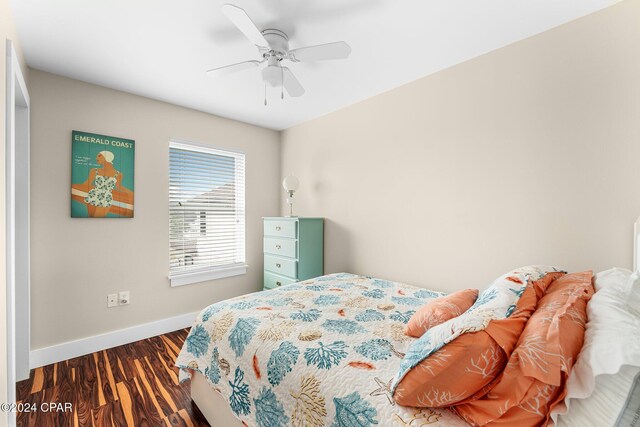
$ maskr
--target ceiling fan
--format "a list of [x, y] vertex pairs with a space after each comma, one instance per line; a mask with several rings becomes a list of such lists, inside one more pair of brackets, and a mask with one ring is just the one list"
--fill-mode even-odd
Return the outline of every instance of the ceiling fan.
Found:
[[294, 49], [289, 49], [288, 36], [282, 31], [275, 29], [268, 29], [260, 31], [243, 9], [231, 4], [222, 5], [222, 11], [227, 17], [257, 48], [261, 59], [257, 60], [250, 60], [211, 69], [206, 71], [209, 75], [220, 76], [258, 67], [262, 64], [266, 63], [261, 72], [262, 78], [265, 85], [265, 105], [267, 105], [266, 96], [266, 86], [281, 87], [281, 97], [284, 98], [284, 89], [291, 97], [298, 97], [304, 94], [305, 90], [289, 68], [282, 65], [282, 61], [289, 60], [293, 62], [301, 62], [325, 60], [344, 59], [350, 55], [352, 49], [346, 42], [342, 41]]

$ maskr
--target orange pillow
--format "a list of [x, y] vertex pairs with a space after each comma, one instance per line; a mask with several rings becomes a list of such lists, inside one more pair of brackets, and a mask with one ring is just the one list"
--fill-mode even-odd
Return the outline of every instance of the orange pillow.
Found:
[[465, 289], [435, 299], [422, 306], [410, 319], [405, 328], [405, 334], [417, 338], [421, 337], [427, 330], [448, 320], [459, 316], [471, 307], [478, 297], [478, 289]]
[[534, 311], [539, 297], [550, 283], [563, 273], [549, 273], [539, 280], [528, 284], [510, 316], [504, 319], [490, 321], [486, 329], [478, 332], [464, 334], [449, 343], [422, 361], [405, 375], [396, 388], [393, 396], [398, 405], [418, 407], [440, 407], [463, 403], [483, 396], [495, 383], [506, 364], [528, 319]]
[[462, 401], [473, 395], [490, 383], [503, 369], [508, 359], [495, 341], [484, 330], [474, 333], [467, 333], [452, 341], [425, 359], [417, 366], [408, 372], [398, 385], [394, 394], [395, 402], [402, 406], [435, 408], [449, 406]]
[[566, 380], [583, 343], [586, 318], [586, 306], [593, 293], [593, 288], [591, 284], [592, 271], [585, 272], [564, 275], [551, 283], [538, 303], [538, 307], [527, 323], [499, 381], [486, 395], [477, 400], [456, 406], [454, 410], [472, 425], [508, 426], [515, 425], [547, 426], [551, 409], [564, 398]]
[[538, 280], [528, 284], [509, 317], [505, 319], [492, 320], [483, 331], [461, 335], [422, 361], [405, 375], [398, 385], [393, 396], [397, 404], [404, 406], [427, 407], [433, 408], [460, 404], [480, 398], [490, 390], [498, 380], [529, 318], [536, 308], [539, 299], [549, 284], [564, 273], [549, 273]]

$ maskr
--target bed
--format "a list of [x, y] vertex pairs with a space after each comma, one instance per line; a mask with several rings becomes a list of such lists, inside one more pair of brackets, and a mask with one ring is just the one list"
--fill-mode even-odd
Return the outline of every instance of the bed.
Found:
[[443, 294], [404, 284], [345, 273], [339, 273], [232, 299], [210, 306], [200, 314], [176, 363], [181, 369], [181, 380], [192, 376], [192, 399], [214, 427], [240, 425], [240, 419], [249, 425], [316, 426], [331, 425], [337, 417], [350, 417], [359, 420], [361, 426], [374, 425], [397, 425], [468, 426], [463, 420], [446, 409], [418, 409], [397, 406], [391, 397], [390, 384], [412, 339], [404, 334], [404, 325], [419, 306]]
[[[211, 305], [198, 315], [176, 363], [183, 381], [191, 379], [192, 399], [213, 427], [253, 426], [266, 427], [291, 426], [468, 426], [459, 409], [403, 407], [395, 402], [393, 393], [404, 373], [418, 364], [412, 362], [417, 348], [423, 353], [431, 344], [435, 352], [439, 347], [431, 342], [421, 346], [414, 345], [420, 340], [405, 335], [405, 325], [417, 309], [445, 294], [391, 281], [345, 273], [339, 273], [235, 298]], [[584, 345], [567, 381], [568, 393], [551, 413], [554, 422], [561, 426], [595, 425], [620, 427], [632, 425], [640, 416], [640, 275], [620, 268], [597, 274], [593, 281], [596, 292], [585, 309], [588, 313]], [[441, 331], [438, 326], [427, 331], [446, 344], [450, 326]], [[458, 329], [475, 332], [488, 324], [481, 325], [463, 325]], [[524, 288], [508, 288], [506, 294], [522, 295]], [[513, 285], [514, 277], [508, 273], [502, 281]], [[501, 310], [510, 304], [508, 312], [512, 312], [513, 301], [504, 300]], [[639, 226], [633, 240], [640, 243]], [[482, 315], [491, 322], [490, 315], [485, 308]]]

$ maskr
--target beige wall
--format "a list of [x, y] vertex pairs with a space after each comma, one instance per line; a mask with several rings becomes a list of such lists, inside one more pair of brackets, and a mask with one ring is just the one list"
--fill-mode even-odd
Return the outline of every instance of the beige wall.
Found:
[[480, 286], [505, 271], [525, 264], [547, 263], [574, 270], [632, 266], [632, 226], [640, 211], [640, 0], [627, 0], [618, 5], [493, 52], [302, 125], [282, 132], [282, 175], [294, 171], [301, 179], [296, 208], [300, 215], [326, 216], [325, 271], [349, 271], [377, 276], [442, 290]]
[[[262, 284], [262, 233], [261, 216], [278, 214], [280, 156], [279, 149], [279, 133], [156, 101], [38, 71], [31, 69], [30, 88], [32, 107], [31, 171], [32, 295], [32, 350], [43, 347], [195, 311], [221, 299], [258, 290]], [[170, 138], [210, 143], [215, 146], [239, 149], [246, 153], [247, 262], [249, 266], [247, 275], [173, 288], [168, 281], [168, 145]], [[135, 199], [135, 219], [70, 219], [71, 132], [75, 129], [136, 140]], [[131, 305], [106, 309], [106, 295], [122, 290], [131, 290]]]
[[[6, 245], [5, 190], [5, 117], [6, 95], [6, 39], [11, 40], [18, 54], [18, 58], [24, 74], [28, 73], [20, 48], [8, 0], [0, 0], [0, 307], [2, 308], [0, 318], [0, 402], [7, 402], [7, 348], [6, 344], [7, 328], [5, 312], [6, 302], [6, 277], [4, 273], [6, 269], [5, 249]], [[7, 424], [7, 414], [0, 411], [0, 426]], [[29, 79], [26, 74], [24, 79]]]

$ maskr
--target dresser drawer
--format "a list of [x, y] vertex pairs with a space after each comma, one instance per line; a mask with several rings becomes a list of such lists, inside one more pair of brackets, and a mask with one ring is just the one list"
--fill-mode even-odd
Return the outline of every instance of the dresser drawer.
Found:
[[296, 220], [273, 220], [269, 219], [264, 221], [264, 235], [267, 236], [279, 237], [296, 238]]
[[279, 255], [294, 258], [296, 258], [297, 254], [297, 240], [289, 239], [285, 239], [270, 237], [264, 237], [264, 252], [270, 254]]
[[264, 289], [271, 289], [297, 282], [296, 280], [275, 274], [265, 271], [264, 274]]
[[297, 262], [296, 260], [275, 256], [264, 254], [264, 269], [271, 272], [293, 278], [297, 278]]

